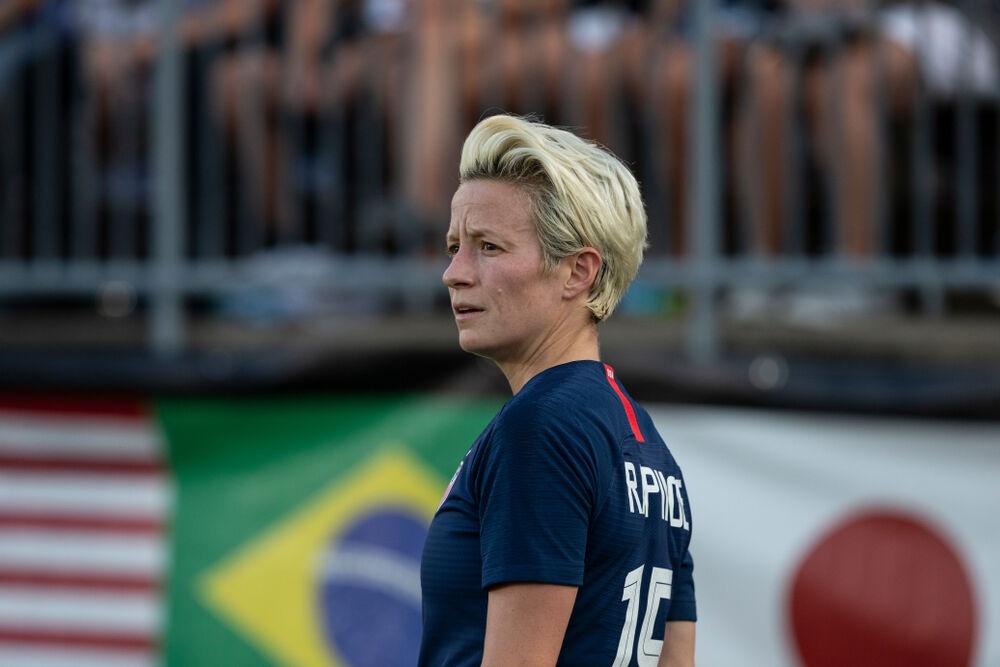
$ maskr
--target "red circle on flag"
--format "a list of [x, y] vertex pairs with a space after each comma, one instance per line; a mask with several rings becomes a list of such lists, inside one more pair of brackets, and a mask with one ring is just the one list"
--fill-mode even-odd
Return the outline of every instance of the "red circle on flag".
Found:
[[794, 575], [789, 601], [790, 620], [796, 647], [804, 667], [894, 667], [967, 667], [971, 662], [976, 626], [976, 614], [970, 578], [956, 551], [938, 531], [920, 518], [893, 510], [873, 510], [849, 517], [824, 535], [805, 556]]

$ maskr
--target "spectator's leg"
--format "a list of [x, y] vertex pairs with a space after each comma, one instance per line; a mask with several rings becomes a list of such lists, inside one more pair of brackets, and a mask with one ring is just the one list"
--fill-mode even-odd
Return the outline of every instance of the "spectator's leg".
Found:
[[122, 71], [126, 66], [125, 49], [106, 39], [91, 38], [85, 42], [83, 51], [86, 87], [88, 91], [88, 112], [89, 130], [98, 149], [98, 160], [102, 167], [106, 166], [111, 150], [114, 121], [115, 95], [121, 93], [120, 86], [115, 84], [122, 78]]
[[435, 240], [441, 237], [448, 217], [449, 201], [458, 183], [456, 167], [460, 155], [462, 126], [459, 111], [461, 96], [456, 63], [462, 61], [450, 4], [441, 0], [421, 0], [414, 4], [416, 23], [413, 33], [414, 47], [413, 58], [407, 65], [409, 124], [405, 163], [405, 190], [409, 201]]
[[739, 116], [739, 176], [737, 180], [742, 200], [748, 208], [756, 233], [756, 251], [769, 256], [775, 255], [780, 251], [783, 225], [787, 224], [785, 207], [787, 175], [787, 149], [791, 126], [792, 68], [782, 53], [765, 46], [755, 46], [749, 50], [747, 58], [747, 93], [742, 101]]
[[648, 165], [651, 225], [654, 235], [661, 227], [667, 230], [667, 238], [660, 242], [669, 245], [668, 252], [680, 256], [686, 252], [687, 236], [688, 141], [690, 130], [689, 116], [694, 62], [689, 46], [679, 39], [662, 43], [660, 35], [638, 30], [624, 38], [620, 56], [624, 71], [624, 90], [642, 118], [648, 119], [646, 143]]
[[485, 45], [489, 43], [493, 26], [485, 12], [475, 3], [466, 3], [463, 7], [460, 23], [459, 51], [463, 56], [460, 64], [459, 83], [461, 98], [461, 118], [464, 125], [471, 127], [478, 119], [488, 101], [487, 91], [497, 85], [496, 78], [498, 74], [490, 69], [493, 59], [489, 57]]
[[694, 61], [691, 51], [684, 42], [674, 41], [659, 51], [661, 80], [655, 84], [663, 87], [657, 99], [662, 101], [665, 130], [666, 181], [670, 198], [669, 208], [672, 251], [679, 256], [687, 254], [690, 222], [688, 206], [689, 172], [689, 138], [692, 128], [689, 120], [691, 109], [691, 95], [693, 83]]
[[394, 35], [381, 37], [378, 49], [381, 66], [372, 76], [378, 77], [381, 95], [385, 107], [387, 139], [391, 158], [389, 163], [391, 172], [390, 181], [395, 184], [398, 180], [397, 166], [401, 161], [404, 142], [404, 117], [406, 110], [403, 105], [404, 97], [402, 93], [405, 85], [404, 75], [406, 71], [404, 62], [403, 35]]
[[592, 43], [575, 41], [565, 32], [569, 61], [574, 64], [567, 70], [570, 75], [568, 104], [564, 104], [569, 116], [568, 121], [575, 126], [582, 127], [587, 137], [614, 150], [621, 150], [615, 142], [615, 104], [624, 90], [623, 77], [623, 59], [627, 56], [621, 45], [621, 35], [617, 28], [611, 27], [608, 33]]
[[216, 64], [213, 71], [214, 111], [218, 123], [234, 146], [250, 196], [254, 198], [251, 208], [262, 210], [264, 223], [279, 230], [288, 219], [289, 209], [285, 185], [284, 154], [282, 142], [273, 117], [278, 95], [279, 63], [274, 53], [256, 50], [233, 55]]
[[540, 54], [543, 99], [547, 122], [558, 123], [562, 120], [557, 118], [559, 110], [563, 107], [563, 96], [567, 62], [570, 46], [565, 30], [566, 20], [565, 2], [550, 2], [544, 25], [540, 30], [538, 50]]
[[[880, 182], [877, 173], [880, 136], [878, 130], [879, 90], [886, 90], [890, 110], [897, 113], [910, 107], [916, 78], [916, 65], [911, 53], [894, 42], [885, 40], [880, 43], [866, 41], [851, 45], [830, 68], [815, 68], [807, 78], [807, 102], [818, 153], [822, 163], [836, 171], [837, 220], [840, 250], [853, 258], [871, 257], [874, 250], [874, 229], [875, 199]], [[879, 81], [878, 57], [884, 57], [886, 82]], [[831, 114], [839, 110], [840, 120], [834, 120]], [[883, 48], [882, 56], [876, 51]]]

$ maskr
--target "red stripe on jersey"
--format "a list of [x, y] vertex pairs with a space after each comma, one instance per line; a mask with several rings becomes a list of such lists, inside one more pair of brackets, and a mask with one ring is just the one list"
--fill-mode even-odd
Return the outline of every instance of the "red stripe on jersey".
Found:
[[608, 364], [603, 364], [606, 371], [606, 376], [612, 388], [618, 396], [622, 403], [626, 413], [629, 423], [634, 435], [639, 442], [644, 442], [644, 439], [639, 428], [633, 407], [616, 382], [614, 375], [614, 371]]

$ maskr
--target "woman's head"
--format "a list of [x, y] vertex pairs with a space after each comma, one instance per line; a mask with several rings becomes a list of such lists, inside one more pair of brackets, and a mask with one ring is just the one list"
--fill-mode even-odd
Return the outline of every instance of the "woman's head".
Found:
[[531, 199], [536, 230], [547, 270], [553, 270], [560, 260], [588, 247], [596, 249], [603, 260], [588, 294], [587, 305], [596, 321], [601, 321], [611, 314], [639, 269], [646, 242], [646, 217], [636, 180], [626, 166], [608, 151], [569, 132], [517, 117], [501, 115], [488, 118], [477, 124], [465, 141], [460, 164], [461, 183], [477, 180], [495, 180], [521, 187]]

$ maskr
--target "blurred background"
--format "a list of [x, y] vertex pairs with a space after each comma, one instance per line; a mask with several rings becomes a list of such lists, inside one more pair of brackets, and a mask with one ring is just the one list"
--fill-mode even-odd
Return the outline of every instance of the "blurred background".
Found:
[[622, 158], [640, 181], [649, 216], [649, 248], [639, 276], [601, 334], [603, 357], [651, 413], [686, 473], [693, 506], [700, 609], [698, 657], [702, 665], [1000, 665], [1000, 143], [1000, 4], [987, 0], [0, 0], [0, 665], [412, 665], [420, 626], [418, 562], [426, 525], [460, 458], [510, 392], [496, 368], [459, 350], [446, 292], [444, 239], [462, 139], [478, 120], [498, 112], [529, 114], [598, 141]]

